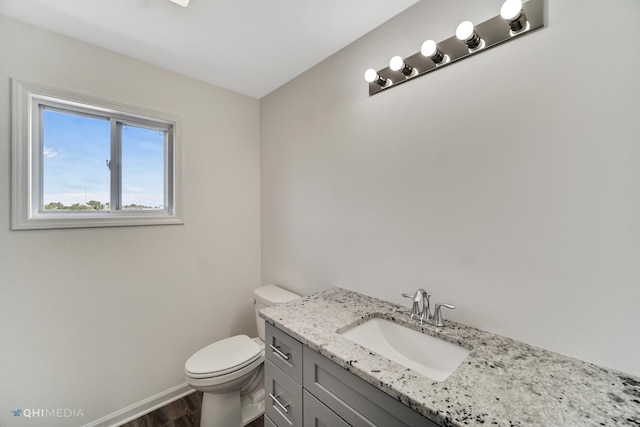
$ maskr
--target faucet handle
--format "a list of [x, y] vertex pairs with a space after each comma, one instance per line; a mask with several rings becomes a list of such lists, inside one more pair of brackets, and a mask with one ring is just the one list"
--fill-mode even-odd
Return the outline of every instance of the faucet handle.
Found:
[[405, 298], [409, 298], [413, 300], [412, 303], [412, 307], [411, 314], [410, 318], [412, 319], [415, 317], [420, 317], [422, 314], [422, 310], [419, 303], [420, 301], [416, 299], [417, 293], [414, 295], [409, 294], [405, 293], [400, 294]]
[[422, 314], [420, 320], [421, 320], [421, 324], [425, 321], [428, 323], [432, 323], [434, 314], [433, 315], [431, 311], [430, 300], [431, 294], [427, 292], [424, 292], [423, 297], [423, 305]]
[[438, 327], [443, 327], [445, 326], [444, 319], [441, 310], [442, 306], [443, 307], [450, 309], [455, 309], [455, 306], [448, 304], [441, 303], [437, 303], [435, 306], [435, 310], [433, 318], [433, 324]]

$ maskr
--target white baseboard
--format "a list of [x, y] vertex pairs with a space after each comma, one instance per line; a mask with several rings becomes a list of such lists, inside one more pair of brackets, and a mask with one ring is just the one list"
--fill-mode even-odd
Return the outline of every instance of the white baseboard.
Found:
[[196, 391], [185, 382], [177, 386], [157, 394], [106, 416], [85, 425], [82, 427], [118, 427], [157, 409], [188, 395]]

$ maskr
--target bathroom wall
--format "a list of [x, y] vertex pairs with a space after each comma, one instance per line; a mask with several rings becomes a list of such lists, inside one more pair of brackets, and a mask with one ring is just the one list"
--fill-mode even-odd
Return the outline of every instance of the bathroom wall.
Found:
[[423, 286], [434, 295], [432, 301], [454, 303], [458, 309], [446, 314], [449, 318], [584, 360], [640, 375], [640, 334], [636, 333], [640, 320], [640, 138], [638, 133], [640, 57], [636, 45], [640, 37], [640, 3], [635, 0], [549, 0], [546, 28], [369, 98], [363, 76], [365, 68], [384, 68], [392, 55], [413, 55], [427, 37], [440, 41], [452, 36], [459, 21], [468, 19], [480, 22], [498, 14], [502, 0], [424, 0], [261, 100], [262, 281], [279, 283], [303, 294], [338, 286], [408, 305], [399, 295]]
[[[256, 334], [252, 305], [247, 301], [260, 279], [259, 248], [259, 101], [190, 79], [117, 54], [0, 16], [0, 426], [22, 425], [56, 427], [81, 426], [183, 383], [183, 364], [192, 353], [215, 340], [237, 333]], [[10, 231], [10, 81], [12, 77], [123, 103], [182, 116], [184, 225], [97, 229], [30, 231]], [[14, 418], [10, 411], [21, 408], [65, 408], [82, 410], [83, 417]]]

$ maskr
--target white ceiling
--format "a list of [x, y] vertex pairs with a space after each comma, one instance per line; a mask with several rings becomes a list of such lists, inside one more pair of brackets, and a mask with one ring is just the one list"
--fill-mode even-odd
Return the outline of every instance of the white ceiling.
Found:
[[96, 45], [256, 98], [260, 98], [297, 76], [418, 1], [412, 0], [191, 0], [189, 7], [184, 8], [166, 0], [0, 0], [0, 13]]

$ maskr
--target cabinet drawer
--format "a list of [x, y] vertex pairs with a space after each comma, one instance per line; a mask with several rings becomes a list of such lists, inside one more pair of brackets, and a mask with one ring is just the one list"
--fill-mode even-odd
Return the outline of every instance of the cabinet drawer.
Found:
[[303, 390], [303, 401], [304, 409], [303, 413], [304, 421], [304, 427], [350, 427], [350, 425], [333, 412], [306, 390]]
[[302, 426], [302, 387], [294, 381], [267, 359], [265, 365], [264, 383], [265, 389], [265, 413], [274, 424], [279, 427], [298, 427]]
[[267, 427], [277, 427], [270, 419], [268, 416], [264, 416], [264, 426]]
[[274, 327], [274, 326], [266, 322], [265, 333], [265, 350], [267, 359], [269, 360], [281, 370], [299, 384], [302, 384], [302, 372], [303, 354], [302, 350], [303, 346], [300, 342]]
[[304, 367], [304, 388], [311, 393], [351, 426], [356, 427], [438, 427], [438, 425], [402, 404], [390, 396], [364, 381], [318, 353], [305, 346], [304, 351], [305, 362]]

